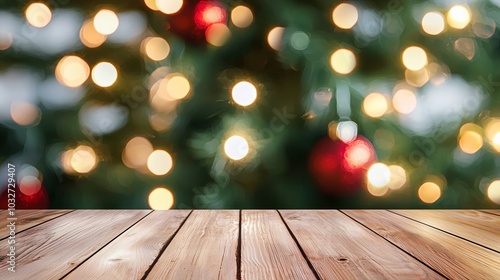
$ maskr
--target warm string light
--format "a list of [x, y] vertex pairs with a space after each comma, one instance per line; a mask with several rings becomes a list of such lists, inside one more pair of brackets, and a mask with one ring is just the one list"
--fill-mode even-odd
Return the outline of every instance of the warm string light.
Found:
[[149, 155], [153, 152], [153, 147], [151, 143], [145, 137], [136, 136], [129, 140], [126, 145], [123, 151], [122, 156], [122, 160], [125, 165], [130, 168], [137, 169], [141, 169], [146, 167]]
[[445, 24], [444, 17], [441, 13], [437, 12], [428, 12], [430, 13], [426, 13], [422, 19], [421, 24], [422, 28], [424, 32], [430, 35], [437, 35], [443, 32], [445, 28]]
[[158, 176], [166, 175], [172, 168], [173, 166], [173, 161], [171, 156], [167, 151], [163, 150], [154, 150], [148, 157], [147, 162], [147, 166], [151, 173]]
[[117, 79], [118, 75], [118, 74], [117, 70], [114, 65], [108, 62], [100, 62], [94, 66], [92, 70], [91, 76], [94, 83], [99, 86], [102, 87], [109, 87], [115, 83]]
[[233, 135], [226, 140], [224, 144], [224, 151], [227, 156], [231, 159], [236, 160], [240, 160], [247, 156], [249, 152], [249, 145], [246, 139], [241, 136], [237, 135]]
[[26, 102], [21, 102], [13, 102], [10, 107], [10, 114], [13, 121], [19, 125], [23, 126], [27, 126], [35, 123], [39, 120], [40, 116], [40, 111], [38, 107], [30, 103]]
[[268, 45], [273, 49], [277, 51], [279, 51], [281, 48], [281, 43], [284, 31], [285, 31], [285, 28], [283, 27], [273, 27], [269, 32], [267, 38]]
[[119, 25], [119, 21], [118, 17], [115, 12], [105, 9], [101, 9], [94, 17], [93, 22], [95, 30], [99, 33], [103, 35], [109, 35], [113, 33], [117, 30]]
[[425, 182], [419, 187], [418, 191], [418, 195], [422, 202], [429, 204], [431, 204], [437, 201], [441, 196], [441, 189], [436, 183], [432, 182]]
[[378, 118], [384, 115], [388, 110], [388, 103], [387, 99], [384, 94], [378, 93], [371, 93], [365, 97], [363, 101], [363, 106], [362, 108], [366, 115], [367, 115], [373, 118]]
[[50, 9], [45, 4], [41, 3], [31, 3], [27, 8], [25, 12], [25, 16], [27, 21], [33, 26], [39, 28], [40, 28], [44, 27], [50, 23], [52, 17], [52, 13]]
[[148, 203], [151, 209], [156, 210], [167, 210], [171, 209], [174, 203], [174, 197], [171, 191], [168, 189], [164, 187], [159, 187], [151, 191], [148, 197]]
[[58, 63], [55, 70], [55, 75], [57, 80], [62, 84], [69, 87], [78, 87], [82, 85], [88, 78], [90, 74], [90, 68], [88, 64], [81, 58], [77, 56], [64, 56]]
[[13, 40], [12, 35], [9, 33], [4, 31], [0, 31], [0, 51], [6, 50], [10, 48], [12, 46]]
[[156, 0], [155, 4], [157, 9], [164, 13], [168, 15], [177, 13], [182, 7], [183, 5], [183, 0]]
[[87, 173], [91, 171], [96, 167], [97, 163], [97, 157], [95, 151], [91, 147], [84, 145], [80, 145], [74, 149], [70, 149], [61, 154], [61, 165], [66, 173], [78, 173], [83, 174]]
[[414, 92], [408, 89], [400, 89], [395, 92], [395, 93], [393, 97], [392, 102], [394, 108], [398, 113], [403, 114], [409, 114], [414, 111], [417, 105], [417, 100], [416, 96]]
[[239, 28], [246, 28], [251, 25], [252, 22], [254, 17], [251, 9], [245, 6], [241, 5], [240, 6], [236, 6], [231, 12], [231, 21], [233, 25]]
[[483, 144], [482, 129], [480, 126], [470, 123], [463, 125], [460, 129], [458, 137], [458, 145], [463, 152], [467, 154], [473, 154], [477, 152], [482, 148]]
[[232, 89], [232, 97], [235, 103], [242, 106], [248, 106], [255, 102], [255, 101], [257, 97], [257, 90], [255, 86], [251, 83], [246, 81], [241, 81], [236, 84]]
[[421, 48], [416, 46], [409, 46], [411, 47], [406, 48], [403, 53], [402, 55], [402, 59], [404, 66], [410, 70], [415, 71], [421, 70], [423, 68], [427, 65], [428, 61], [426, 52]]
[[216, 47], [220, 47], [224, 45], [229, 39], [231, 35], [231, 32], [227, 26], [223, 23], [216, 23], [211, 25], [206, 29], [205, 34], [206, 39], [208, 43]]
[[331, 55], [330, 60], [330, 64], [333, 70], [339, 74], [346, 75], [352, 72], [356, 66], [356, 57], [352, 51], [347, 49], [342, 48], [337, 50]]
[[500, 204], [500, 180], [493, 180], [489, 185], [487, 189], [487, 197], [493, 202], [497, 204]]
[[80, 31], [80, 39], [81, 41], [86, 47], [91, 48], [95, 48], [100, 46], [106, 41], [107, 37], [107, 36], [100, 33], [96, 30], [94, 24], [93, 20], [89, 20], [85, 22], [84, 23]]
[[161, 61], [165, 59], [169, 55], [170, 51], [170, 46], [166, 40], [162, 38], [158, 37], [149, 37], [145, 39], [144, 39], [142, 43], [141, 44], [141, 49], [144, 54], [150, 59], [154, 61]]
[[462, 5], [456, 5], [451, 8], [450, 9], [447, 14], [447, 21], [450, 26], [451, 27], [457, 29], [463, 29], [469, 24], [471, 19], [469, 9]]
[[491, 118], [486, 121], [486, 122], [484, 131], [489, 143], [495, 151], [500, 153], [500, 118]]
[[354, 5], [346, 3], [342, 3], [335, 7], [332, 13], [332, 17], [334, 24], [338, 27], [342, 29], [351, 29], [356, 23], [358, 19], [358, 11], [356, 7]]

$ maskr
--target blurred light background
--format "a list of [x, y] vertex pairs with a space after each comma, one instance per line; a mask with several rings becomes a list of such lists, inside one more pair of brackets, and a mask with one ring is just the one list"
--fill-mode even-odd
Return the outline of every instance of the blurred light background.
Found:
[[374, 1], [156, 0], [94, 1], [55, 0], [34, 2], [2, 0], [0, 4], [0, 206], [7, 208], [8, 163], [16, 166], [17, 208], [145, 208], [160, 209], [183, 208], [499, 208], [500, 202], [500, 34], [495, 26], [500, 23], [500, 0], [392, 0]]

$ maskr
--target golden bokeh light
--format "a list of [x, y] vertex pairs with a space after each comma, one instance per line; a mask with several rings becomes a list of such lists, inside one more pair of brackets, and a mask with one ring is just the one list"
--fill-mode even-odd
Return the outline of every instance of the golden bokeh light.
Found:
[[424, 203], [431, 204], [437, 201], [441, 196], [441, 189], [436, 183], [432, 182], [426, 182], [422, 184], [418, 190], [418, 195], [419, 197]]
[[471, 19], [469, 9], [462, 5], [455, 5], [448, 11], [447, 16], [447, 21], [449, 25], [453, 28], [458, 29], [463, 29], [470, 23]]
[[176, 13], [182, 8], [183, 4], [183, 0], [156, 0], [156, 7], [162, 12], [168, 15]]
[[76, 56], [64, 56], [58, 63], [55, 70], [55, 75], [57, 80], [63, 85], [70, 87], [78, 87], [82, 85], [88, 78], [90, 74], [90, 68], [88, 64], [81, 58]]
[[485, 124], [485, 128], [484, 132], [487, 139], [491, 146], [498, 152], [500, 152], [500, 118], [488, 118]]
[[189, 93], [191, 90], [191, 86], [188, 79], [183, 75], [178, 73], [177, 73], [169, 75], [164, 81], [166, 81], [159, 86], [161, 86], [165, 85], [166, 94], [171, 98], [177, 100], [185, 98]]
[[161, 150], [154, 150], [149, 156], [147, 160], [147, 166], [151, 173], [158, 176], [165, 175], [172, 169], [173, 165], [173, 161], [171, 156], [167, 151]]
[[387, 165], [386, 165], [382, 163], [374, 163], [368, 170], [367, 175], [367, 179], [369, 183], [375, 187], [380, 188], [385, 186], [390, 182], [391, 178], [391, 172]]
[[119, 25], [119, 21], [118, 17], [115, 12], [112, 11], [107, 9], [101, 9], [95, 16], [93, 20], [94, 27], [97, 32], [103, 35], [109, 35], [113, 33], [117, 30]]
[[399, 189], [405, 185], [407, 181], [407, 176], [406, 172], [403, 167], [396, 165], [389, 165], [388, 167], [390, 171], [391, 175], [390, 180], [387, 185], [388, 188], [394, 190]]
[[415, 46], [411, 46], [407, 48], [403, 51], [402, 57], [402, 61], [405, 67], [410, 70], [415, 71], [417, 71], [421, 69], [427, 65], [428, 61], [426, 52], [422, 48]]
[[151, 192], [148, 197], [148, 203], [151, 209], [156, 210], [167, 210], [171, 209], [174, 203], [174, 197], [171, 191], [166, 188], [162, 187], [157, 187], [159, 188], [156, 188], [152, 191]]
[[354, 69], [356, 65], [356, 57], [354, 53], [350, 50], [348, 49], [338, 49], [331, 55], [330, 60], [330, 64], [333, 70], [338, 73], [341, 74], [347, 74], [351, 73]]
[[483, 139], [482, 135], [484, 130], [479, 126], [472, 123], [468, 123], [461, 126], [458, 136], [458, 145], [463, 152], [469, 154], [474, 154], [482, 148], [483, 144]]
[[135, 169], [142, 168], [146, 167], [149, 155], [153, 152], [153, 147], [149, 140], [143, 137], [137, 136], [127, 142], [122, 154], [122, 161], [127, 167]]
[[94, 83], [99, 86], [102, 87], [108, 87], [112, 85], [116, 82], [118, 75], [117, 69], [114, 66], [114, 65], [108, 62], [100, 62], [94, 66], [92, 70], [91, 76]]
[[90, 147], [85, 145], [81, 145], [76, 148], [72, 150], [69, 163], [74, 171], [78, 173], [84, 174], [89, 172], [95, 168], [97, 164], [97, 157], [94, 150]]
[[145, 39], [144, 39], [141, 45], [141, 49], [145, 55], [149, 58], [154, 61], [160, 61], [166, 59], [170, 52], [170, 46], [166, 40], [162, 38], [158, 37], [149, 37]]
[[478, 133], [474, 131], [466, 131], [460, 136], [459, 141], [459, 143], [458, 143], [461, 150], [465, 153], [469, 154], [473, 154], [480, 150], [483, 145], [483, 140], [482, 136]]
[[245, 28], [249, 26], [253, 21], [254, 16], [250, 8], [241, 5], [236, 7], [231, 11], [231, 20], [234, 25], [239, 28]]
[[332, 18], [335, 25], [340, 28], [345, 29], [349, 29], [353, 27], [356, 23], [358, 19], [358, 11], [356, 7], [354, 5], [346, 3], [342, 3], [335, 7], [335, 8], [332, 13]]
[[386, 186], [381, 187], [377, 187], [373, 185], [369, 182], [367, 184], [367, 189], [370, 194], [374, 196], [379, 197], [383, 196], [386, 194], [387, 194], [389, 188]]
[[500, 180], [496, 180], [492, 182], [491, 182], [487, 189], [487, 195], [489, 199], [493, 202], [497, 204], [500, 204]]
[[25, 195], [30, 196], [36, 194], [41, 188], [41, 181], [37, 177], [30, 175], [29, 175], [22, 178], [19, 183], [19, 190]]
[[50, 22], [52, 17], [52, 13], [50, 9], [45, 4], [41, 3], [31, 3], [27, 8], [25, 12], [25, 16], [27, 21], [33, 26], [39, 28], [45, 27]]
[[363, 101], [363, 106], [362, 106], [364, 113], [370, 117], [375, 118], [377, 118], [383, 116], [387, 111], [389, 107], [388, 108], [388, 103], [387, 99], [384, 94], [378, 93], [369, 93], [371, 94], [367, 95]]
[[13, 40], [12, 36], [10, 33], [2, 31], [0, 31], [0, 51], [6, 50], [12, 46]]
[[214, 46], [219, 47], [224, 45], [229, 39], [231, 35], [231, 33], [229, 29], [225, 24], [221, 23], [211, 24], [207, 29], [205, 33], [205, 36], [208, 43]]
[[399, 89], [394, 95], [392, 101], [393, 106], [396, 111], [402, 114], [409, 114], [414, 111], [417, 105], [417, 99], [415, 94], [413, 91], [406, 89]]
[[241, 136], [237, 135], [236, 135], [229, 137], [225, 142], [224, 147], [224, 151], [227, 156], [231, 159], [236, 160], [240, 160], [244, 158], [249, 152], [249, 145], [246, 139]]
[[236, 103], [242, 106], [248, 106], [255, 102], [255, 101], [257, 97], [257, 90], [255, 86], [251, 83], [246, 81], [241, 81], [236, 84], [232, 89], [232, 97], [235, 103]]
[[405, 71], [405, 81], [410, 85], [416, 87], [421, 87], [427, 83], [428, 82], [430, 78], [430, 74], [426, 67], [425, 67], [421, 69], [416, 71], [413, 71], [407, 68]]
[[283, 27], [273, 27], [269, 32], [267, 38], [268, 45], [273, 49], [276, 50], [280, 50], [281, 48], [281, 43], [284, 31], [285, 31], [285, 28]]
[[26, 102], [13, 102], [10, 107], [10, 114], [13, 121], [19, 125], [26, 126], [34, 123], [38, 120], [40, 116], [40, 112], [38, 108], [34, 105], [30, 103]]
[[430, 13], [426, 13], [422, 19], [421, 24], [422, 28], [424, 32], [430, 35], [437, 35], [443, 32], [445, 28], [445, 24], [444, 17], [441, 13], [437, 12], [428, 12]]
[[144, 0], [145, 5], [150, 9], [154, 11], [159, 11], [159, 9], [156, 3], [157, 0]]
[[100, 33], [96, 30], [94, 25], [93, 20], [87, 20], [83, 25], [80, 31], [80, 39], [81, 41], [86, 47], [93, 48], [99, 47], [101, 45], [106, 41], [107, 37], [107, 36]]

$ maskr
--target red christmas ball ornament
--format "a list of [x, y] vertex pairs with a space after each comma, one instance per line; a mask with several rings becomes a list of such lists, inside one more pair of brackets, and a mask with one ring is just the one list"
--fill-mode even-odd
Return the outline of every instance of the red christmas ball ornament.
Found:
[[375, 150], [369, 140], [361, 136], [357, 136], [354, 140], [346, 143], [340, 140], [333, 140], [329, 138], [322, 139], [314, 146], [310, 155], [310, 171], [320, 189], [327, 194], [338, 196], [345, 196], [354, 194], [362, 189], [366, 171], [371, 165], [377, 161]]
[[[46, 189], [44, 188], [39, 180], [21, 180], [16, 186], [15, 192], [15, 209], [47, 209], [49, 205], [48, 195]], [[9, 200], [7, 199], [12, 199], [12, 195], [10, 197], [8, 191], [6, 188], [0, 197], [0, 206], [3, 210], [9, 208]], [[10, 194], [13, 194], [14, 194], [11, 190]], [[32, 176], [28, 177], [36, 178]]]
[[205, 31], [212, 25], [218, 23], [226, 23], [227, 19], [227, 12], [225, 7], [221, 2], [213, 0], [209, 1], [202, 0], [204, 1], [185, 1], [179, 12], [168, 16], [168, 22], [166, 26], [167, 30], [171, 31], [189, 42], [197, 44], [203, 44], [206, 42], [205, 37]]

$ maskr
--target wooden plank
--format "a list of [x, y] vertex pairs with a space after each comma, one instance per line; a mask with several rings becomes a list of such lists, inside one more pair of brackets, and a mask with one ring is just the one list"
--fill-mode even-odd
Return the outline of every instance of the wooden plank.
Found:
[[338, 211], [327, 210], [313, 211], [280, 210], [280, 212], [321, 279], [444, 279], [443, 277], [410, 256], [395, 246]]
[[500, 216], [492, 215], [478, 211], [470, 210], [394, 210], [394, 212], [421, 222], [458, 236], [497, 251], [498, 253], [500, 250]]
[[443, 232], [428, 226], [390, 212], [382, 210], [341, 210], [346, 214], [376, 232], [418, 259], [447, 277], [453, 279], [497, 279], [500, 274], [500, 254]]
[[484, 210], [480, 210], [480, 211], [491, 214], [500, 216], [500, 210], [488, 209], [489, 210], [482, 209]]
[[236, 279], [237, 271], [237, 253], [239, 222], [239, 210], [197, 210], [192, 213], [155, 264], [146, 279]]
[[[18, 218], [14, 221], [16, 225], [16, 233], [20, 233], [22, 231], [42, 223], [60, 216], [73, 210], [16, 210], [14, 218]], [[6, 220], [10, 217], [7, 210], [1, 210], [0, 227], [0, 240], [9, 236], [9, 230], [6, 225], [11, 221]]]
[[[73, 269], [114, 238], [151, 211], [144, 210], [78, 210], [25, 231], [16, 235], [16, 272], [9, 275], [10, 279], [58, 279]], [[0, 271], [5, 272], [8, 266], [6, 254], [0, 254]], [[9, 244], [3, 241], [0, 245], [0, 252], [7, 252]]]
[[115, 279], [119, 280], [124, 279], [141, 279], [157, 257], [162, 249], [170, 240], [190, 212], [187, 210], [170, 210], [168, 211], [156, 211], [147, 216], [94, 255], [66, 277], [63, 279]]
[[298, 247], [282, 221], [277, 211], [273, 210], [257, 211], [259, 210], [250, 210], [246, 211], [242, 211], [241, 240], [241, 279], [311, 279], [316, 279], [316, 277], [310, 268]]

